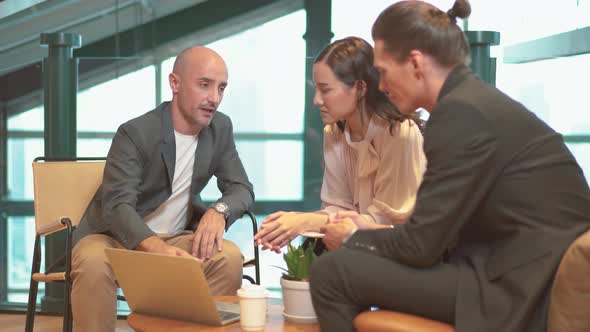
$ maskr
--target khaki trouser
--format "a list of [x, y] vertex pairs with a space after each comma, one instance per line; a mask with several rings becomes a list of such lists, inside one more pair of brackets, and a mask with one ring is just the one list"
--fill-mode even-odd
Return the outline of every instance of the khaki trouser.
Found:
[[[72, 258], [72, 308], [75, 331], [91, 332], [96, 331], [114, 331], [116, 323], [116, 291], [118, 287], [115, 276], [106, 257], [105, 248], [124, 248], [119, 243], [109, 236], [98, 234], [93, 234], [85, 237], [79, 241], [73, 249]], [[243, 257], [240, 251], [235, 244], [223, 239], [223, 250], [215, 255], [210, 259], [203, 263], [203, 270], [211, 291], [212, 295], [235, 295], [237, 290], [241, 285]], [[184, 233], [176, 236], [161, 237], [170, 245], [181, 248], [191, 253], [193, 233]]]

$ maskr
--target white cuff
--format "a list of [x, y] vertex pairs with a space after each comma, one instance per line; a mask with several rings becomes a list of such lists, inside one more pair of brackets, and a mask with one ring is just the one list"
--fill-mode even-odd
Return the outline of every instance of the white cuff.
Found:
[[343, 238], [342, 243], [343, 244], [347, 242], [358, 229], [359, 228], [356, 228], [353, 230]]

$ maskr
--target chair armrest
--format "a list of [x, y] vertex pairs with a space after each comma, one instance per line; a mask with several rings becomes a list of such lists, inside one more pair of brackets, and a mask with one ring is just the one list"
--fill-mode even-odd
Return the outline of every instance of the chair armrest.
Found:
[[[255, 283], [259, 285], [260, 283], [260, 266], [259, 249], [252, 239], [254, 247], [254, 259], [244, 262], [244, 267], [253, 263], [255, 267]], [[253, 212], [248, 210], [243, 214], [248, 216], [250, 218], [252, 225], [252, 232], [253, 238], [258, 230], [257, 220]]]

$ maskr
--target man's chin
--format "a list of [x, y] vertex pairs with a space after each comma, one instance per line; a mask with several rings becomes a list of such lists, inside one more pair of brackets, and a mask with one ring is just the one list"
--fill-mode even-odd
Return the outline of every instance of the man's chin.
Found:
[[405, 115], [410, 115], [415, 112], [416, 108], [408, 107], [408, 105], [401, 105], [397, 103], [396, 103], [392, 100], [390, 100], [395, 107], [399, 110], [399, 112]]
[[205, 118], [199, 119], [198, 124], [202, 127], [209, 127], [210, 124], [212, 120], [212, 117], [207, 117], [209, 118]]

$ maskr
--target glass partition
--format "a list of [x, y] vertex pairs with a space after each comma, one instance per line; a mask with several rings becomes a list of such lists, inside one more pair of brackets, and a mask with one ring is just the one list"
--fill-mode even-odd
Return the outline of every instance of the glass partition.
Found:
[[[33, 245], [35, 238], [35, 226], [33, 217], [9, 217], [7, 220], [7, 263], [7, 270], [8, 302], [17, 303], [26, 303], [28, 300], [28, 292], [30, 283], [31, 271], [31, 266], [33, 254]], [[45, 284], [40, 282], [39, 287], [38, 303], [42, 297]], [[41, 240], [41, 250], [43, 256], [45, 252], [44, 239]], [[41, 262], [41, 272], [45, 267], [45, 263], [43, 259]]]
[[568, 143], [567, 145], [570, 150], [577, 160], [583, 171], [587, 182], [590, 182], [590, 142], [588, 143]]
[[[371, 0], [370, 5], [361, 1], [332, 1], [332, 32], [335, 34], [333, 40], [341, 39], [350, 36], [355, 36], [363, 38], [372, 45], [374, 44], [371, 35], [371, 29], [374, 22], [380, 13], [389, 6], [399, 1], [392, 0]], [[455, 0], [428, 0], [427, 2], [432, 4], [445, 11], [451, 8]]]
[[472, 12], [469, 18], [469, 30], [490, 30], [500, 32], [502, 45], [508, 45], [540, 38], [584, 27], [590, 26], [590, 5], [589, 1], [571, 0], [522, 0], [518, 1], [506, 0], [470, 0]]
[[[35, 228], [33, 214], [33, 182], [31, 165], [34, 158], [44, 154], [43, 130], [44, 126], [42, 83], [41, 67], [36, 67], [30, 70], [17, 70], [18, 75], [24, 75], [23, 80], [29, 83], [21, 86], [23, 95], [14, 97], [10, 100], [3, 100], [0, 112], [6, 112], [6, 118], [0, 114], [0, 144], [0, 173], [1, 189], [6, 188], [6, 192], [0, 191], [0, 251], [4, 259], [0, 260], [0, 309], [18, 307], [27, 302], [32, 260], [33, 246], [35, 235]], [[44, 284], [39, 291], [42, 297], [44, 290]], [[20, 82], [14, 84], [19, 87]]]
[[[303, 143], [299, 140], [262, 140], [258, 141], [238, 140], [236, 146], [250, 180], [254, 186], [256, 201], [291, 200], [299, 201], [303, 199], [302, 187], [301, 183], [303, 176]], [[217, 188], [215, 178], [213, 178], [202, 192], [202, 199], [214, 201], [218, 199], [220, 194]]]
[[587, 89], [590, 84], [590, 54], [578, 56], [559, 58], [522, 64], [504, 64], [498, 76], [497, 84], [499, 88], [517, 100], [521, 102], [559, 132], [565, 135], [585, 135], [590, 134], [590, 114], [586, 111], [587, 99]]
[[155, 108], [157, 99], [156, 86], [156, 72], [154, 62], [158, 61], [151, 58], [79, 58], [79, 68], [85, 68], [85, 74], [80, 75], [80, 86], [77, 98], [77, 128], [78, 132], [77, 147], [77, 155], [81, 157], [105, 157], [109, 150], [112, 138], [120, 125]]
[[[155, 107], [155, 71], [153, 65], [145, 65], [152, 59], [80, 59], [79, 65], [84, 68], [95, 67], [95, 71], [86, 71], [80, 78], [80, 88], [77, 98], [77, 123], [78, 135], [77, 146], [78, 156], [106, 156], [112, 137], [120, 124]], [[14, 304], [26, 304], [29, 287], [35, 229], [33, 210], [33, 184], [32, 166], [33, 158], [44, 155], [44, 105], [35, 105], [7, 118], [7, 194], [3, 199], [2, 205], [17, 206], [10, 209], [14, 215], [7, 215], [3, 222], [7, 260], [1, 271], [6, 274], [6, 302]], [[43, 297], [44, 283], [39, 283], [41, 291], [37, 301]], [[42, 257], [45, 251], [44, 240], [41, 245]], [[42, 259], [42, 271], [45, 265]]]

